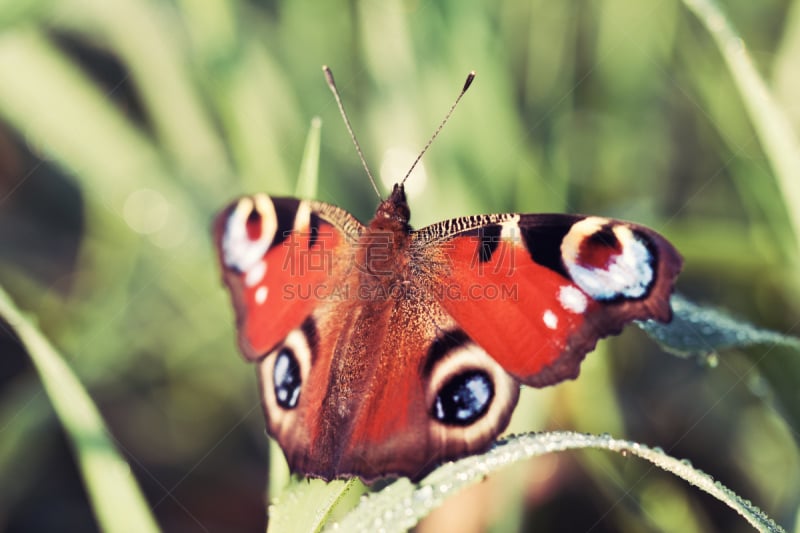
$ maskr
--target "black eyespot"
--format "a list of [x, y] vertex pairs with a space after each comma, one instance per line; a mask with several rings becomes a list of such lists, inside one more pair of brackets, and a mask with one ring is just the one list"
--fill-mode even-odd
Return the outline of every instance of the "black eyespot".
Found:
[[301, 387], [301, 378], [299, 365], [292, 350], [284, 346], [279, 352], [276, 358], [273, 373], [273, 380], [276, 399], [278, 404], [285, 409], [293, 409], [297, 404]]
[[433, 408], [433, 416], [441, 422], [448, 425], [465, 426], [472, 424], [486, 413], [494, 396], [493, 383], [486, 372], [479, 370], [470, 370], [457, 375], [445, 383], [436, 396]]

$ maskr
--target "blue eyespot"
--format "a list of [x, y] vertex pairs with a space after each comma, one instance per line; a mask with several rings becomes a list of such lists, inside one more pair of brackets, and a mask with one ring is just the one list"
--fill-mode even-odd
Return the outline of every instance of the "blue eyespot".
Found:
[[302, 383], [300, 372], [300, 368], [294, 353], [291, 349], [285, 347], [280, 349], [275, 361], [273, 372], [273, 381], [275, 396], [278, 404], [285, 409], [293, 409], [297, 404]]
[[470, 370], [457, 375], [446, 382], [436, 396], [433, 408], [433, 416], [439, 421], [447, 425], [462, 426], [470, 425], [482, 417], [488, 410], [494, 395], [494, 386], [487, 373], [479, 370]]

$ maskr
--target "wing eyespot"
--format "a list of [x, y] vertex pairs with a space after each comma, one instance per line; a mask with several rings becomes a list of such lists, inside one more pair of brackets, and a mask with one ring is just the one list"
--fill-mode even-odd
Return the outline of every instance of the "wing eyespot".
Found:
[[477, 450], [487, 445], [507, 424], [519, 393], [519, 384], [490, 355], [473, 341], [460, 328], [452, 331], [441, 333], [431, 346], [422, 371], [426, 377], [426, 396], [431, 435], [447, 449]]
[[571, 278], [581, 290], [597, 301], [613, 301], [619, 299], [635, 300], [646, 298], [655, 283], [656, 277], [655, 267], [657, 260], [646, 236], [634, 231], [627, 225], [598, 217], [587, 217], [572, 226], [562, 242], [561, 247], [562, 259]]
[[461, 426], [469, 426], [485, 415], [489, 409], [494, 397], [494, 385], [488, 373], [482, 370], [472, 369], [460, 373], [447, 380], [436, 395], [433, 407], [433, 418], [446, 425]]
[[[307, 383], [312, 361], [312, 355], [315, 339], [309, 337], [309, 332], [313, 333], [312, 326], [304, 325], [291, 331], [284, 340], [263, 358], [260, 364], [260, 374], [264, 404], [271, 423], [278, 425], [288, 423], [286, 416], [300, 405], [303, 394], [303, 387]], [[309, 318], [306, 322], [313, 320]]]
[[[224, 223], [222, 236], [220, 245], [223, 262], [229, 268], [241, 273], [259, 272], [263, 267], [262, 258], [273, 242], [278, 228], [278, 222], [275, 207], [271, 199], [265, 195], [261, 194], [252, 197], [242, 197], [230, 211]], [[249, 279], [260, 277], [251, 273]]]
[[292, 350], [284, 346], [278, 351], [273, 369], [273, 386], [277, 404], [284, 409], [292, 409], [297, 406], [302, 384], [302, 380], [300, 366]]

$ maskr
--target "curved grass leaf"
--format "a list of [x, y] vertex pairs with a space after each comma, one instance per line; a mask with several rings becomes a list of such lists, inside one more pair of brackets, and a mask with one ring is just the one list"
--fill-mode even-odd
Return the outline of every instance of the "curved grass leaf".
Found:
[[145, 500], [127, 464], [111, 441], [99, 412], [86, 391], [60, 355], [42, 334], [16, 307], [7, 293], [0, 287], [0, 314], [13, 329], [34, 363], [41, 377], [43, 385], [72, 444], [93, 509], [101, 528], [105, 531], [137, 531], [146, 532], [159, 530]]
[[216, 194], [225, 194], [226, 177], [232, 175], [223, 140], [214, 126], [214, 120], [201, 95], [192, 73], [192, 63], [181, 26], [171, 23], [175, 13], [162, 3], [133, 0], [118, 0], [112, 3], [101, 0], [62, 0], [55, 11], [54, 24], [79, 34], [84, 33], [91, 39], [104, 41], [119, 56], [129, 73], [157, 135], [159, 147], [178, 167], [171, 177], [183, 180], [189, 191], [201, 184], [202, 190]]
[[640, 457], [688, 482], [718, 499], [739, 513], [758, 531], [778, 532], [785, 531], [750, 502], [742, 498], [707, 474], [693, 467], [687, 462], [671, 457], [663, 452], [634, 442], [613, 438], [607, 435], [598, 436], [568, 432], [550, 432], [518, 435], [499, 442], [496, 446], [486, 453], [445, 464], [433, 472], [416, 486], [403, 477], [380, 492], [370, 495], [341, 521], [330, 528], [342, 531], [372, 531], [401, 532], [413, 527], [421, 519], [455, 493], [482, 480], [485, 476], [500, 469], [539, 455], [573, 449], [603, 449]]
[[796, 208], [800, 203], [800, 144], [786, 113], [777, 103], [763, 78], [754, 65], [743, 41], [715, 0], [684, 0], [685, 4], [695, 13], [714, 39], [727, 64], [765, 151], [775, 172], [785, 205], [786, 211], [792, 224], [797, 245], [800, 250], [800, 211]]
[[279, 532], [290, 531], [298, 533], [313, 533], [321, 530], [328, 520], [332, 512], [352, 488], [362, 485], [354, 478], [346, 481], [338, 480], [327, 483], [318, 479], [296, 479], [270, 506], [268, 532]]
[[800, 349], [800, 339], [768, 330], [758, 328], [747, 323], [737, 320], [722, 312], [712, 308], [702, 307], [687, 300], [681, 296], [676, 294], [670, 299], [674, 317], [668, 325], [650, 320], [636, 323], [651, 336], [666, 350], [677, 355], [706, 357], [721, 349], [736, 347], [745, 347], [758, 344], [775, 344]]
[[[156, 144], [123, 116], [106, 95], [90, 82], [76, 66], [40, 32], [28, 29], [4, 32], [0, 37], [0, 116], [16, 128], [48, 157], [53, 159], [74, 175], [84, 190], [121, 212], [124, 204], [132, 192], [146, 188], [159, 192], [170, 206], [167, 222], [161, 232], [167, 233], [172, 225], [181, 226], [201, 220], [205, 223], [205, 211], [188, 200], [186, 190], [175, 186]], [[0, 200], [4, 201], [15, 189]], [[49, 102], [46, 107], [39, 102]]]

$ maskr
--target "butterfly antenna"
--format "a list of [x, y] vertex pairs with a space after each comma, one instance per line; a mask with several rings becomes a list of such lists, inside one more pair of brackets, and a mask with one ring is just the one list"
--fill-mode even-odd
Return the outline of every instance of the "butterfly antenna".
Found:
[[400, 183], [402, 185], [407, 179], [440, 132], [451, 116], [456, 107], [472, 83], [476, 75], [475, 71], [471, 71], [468, 75], [461, 91], [444, 118], [434, 132], [430, 139], [419, 154]]
[[379, 199], [383, 199], [373, 176], [370, 171], [346, 113], [340, 96], [337, 89], [332, 72], [326, 64], [322, 67], [327, 83], [333, 94], [338, 107], [347, 129], [354, 144], [358, 155], [372, 185]]

